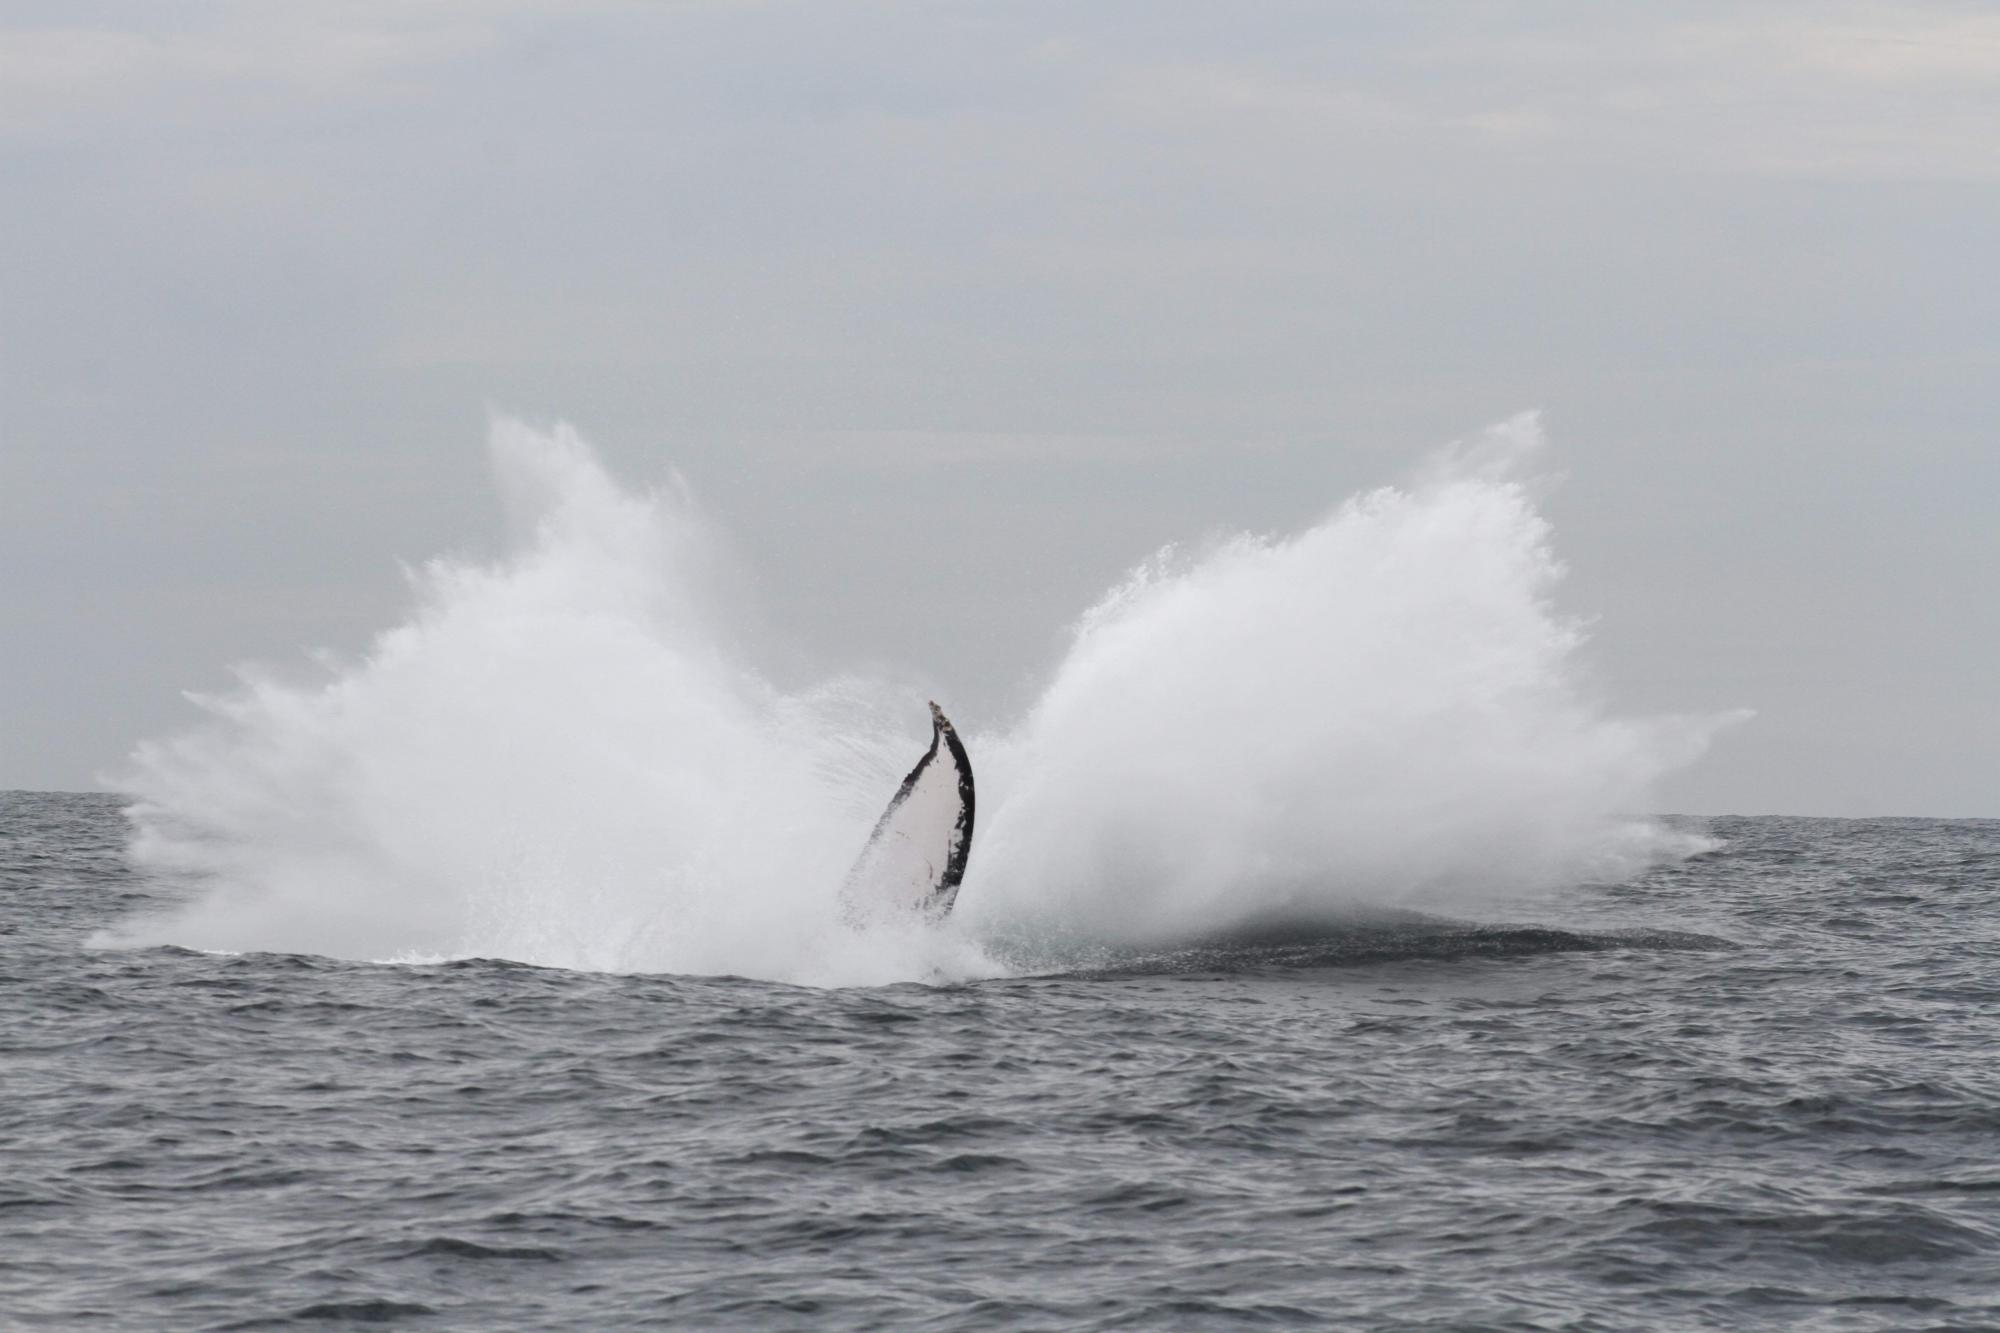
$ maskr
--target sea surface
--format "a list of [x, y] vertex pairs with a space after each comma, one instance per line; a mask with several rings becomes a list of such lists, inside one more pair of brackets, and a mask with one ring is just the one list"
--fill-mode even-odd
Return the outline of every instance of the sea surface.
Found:
[[383, 966], [304, 956], [94, 948], [92, 938], [155, 894], [128, 865], [117, 797], [0, 793], [0, 1326], [10, 1329], [497, 1328], [1026, 1328], [1963, 1329], [2000, 1327], [2000, 821], [1729, 819], [1696, 822], [1720, 848], [1634, 880], [1489, 905], [1478, 921], [1399, 913], [1109, 960], [1093, 971], [947, 985], [825, 990], [730, 978], [576, 973], [495, 961]]

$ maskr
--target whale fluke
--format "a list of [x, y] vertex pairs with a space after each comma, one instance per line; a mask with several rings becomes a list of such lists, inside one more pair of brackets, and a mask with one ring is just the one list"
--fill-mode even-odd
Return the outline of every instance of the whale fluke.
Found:
[[915, 912], [938, 920], [950, 911], [966, 868], [972, 840], [975, 806], [974, 779], [966, 750], [938, 704], [930, 702], [934, 731], [929, 749], [908, 774], [881, 816], [842, 888], [843, 911], [850, 922], [861, 923], [899, 913]]

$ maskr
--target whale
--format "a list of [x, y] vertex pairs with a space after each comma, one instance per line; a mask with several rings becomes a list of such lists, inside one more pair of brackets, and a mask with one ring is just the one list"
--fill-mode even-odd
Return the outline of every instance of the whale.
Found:
[[915, 918], [932, 922], [942, 921], [954, 905], [972, 847], [976, 804], [973, 771], [964, 745], [937, 702], [931, 701], [932, 734], [929, 748], [909, 772], [879, 818], [841, 888], [842, 914], [851, 925], [864, 925], [881, 920]]

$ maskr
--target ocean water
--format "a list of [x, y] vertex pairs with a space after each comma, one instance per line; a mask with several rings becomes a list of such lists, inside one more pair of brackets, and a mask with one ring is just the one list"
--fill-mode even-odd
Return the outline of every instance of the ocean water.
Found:
[[[288, 668], [244, 667], [174, 734], [143, 740], [103, 794], [0, 796], [0, 1327], [208, 1329], [391, 1323], [440, 1328], [1960, 1327], [2000, 1326], [1999, 824], [1650, 819], [1661, 783], [1747, 715], [1627, 716], [1592, 668], [1587, 620], [1565, 608], [1533, 417], [1498, 425], [1290, 534], [1239, 534], [1154, 553], [1073, 617], [1066, 647], [1012, 716], [910, 670], [840, 668], [804, 682], [766, 669], [717, 525], [684, 486], [620, 483], [573, 430], [494, 423], [493, 480], [514, 527], [506, 550], [416, 565], [406, 612], [362, 650]], [[843, 915], [837, 889], [928, 733], [927, 696], [959, 725], [979, 789], [970, 863], [947, 922]]]
[[1616, 877], [1487, 898], [1477, 923], [1356, 904], [1343, 917], [1126, 946], [1044, 975], [997, 944], [990, 975], [850, 986], [495, 961], [366, 962], [301, 951], [206, 952], [106, 935], [187, 888], [132, 854], [120, 796], [6, 793], [0, 811], [0, 1327], [144, 1330], [389, 1325], [417, 1328], [1654, 1328], [1971, 1329], [2000, 1325], [2000, 821], [1722, 819], [1678, 826], [1708, 849]]

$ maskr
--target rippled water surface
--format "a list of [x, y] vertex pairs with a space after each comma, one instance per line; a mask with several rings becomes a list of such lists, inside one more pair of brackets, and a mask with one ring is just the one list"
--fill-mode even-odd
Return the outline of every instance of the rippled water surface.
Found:
[[1111, 962], [1102, 972], [870, 990], [819, 990], [733, 979], [572, 973], [494, 962], [389, 967], [293, 956], [92, 949], [91, 935], [148, 899], [124, 864], [120, 810], [111, 797], [0, 794], [0, 1324], [33, 1328], [246, 1328], [376, 1322], [425, 1328], [788, 1327], [1052, 1328], [1309, 1326], [1971, 1328], [2000, 1321], [2000, 822], [1723, 819], [1708, 824], [1722, 849], [1638, 880], [1492, 910], [1483, 928], [1406, 916]]

